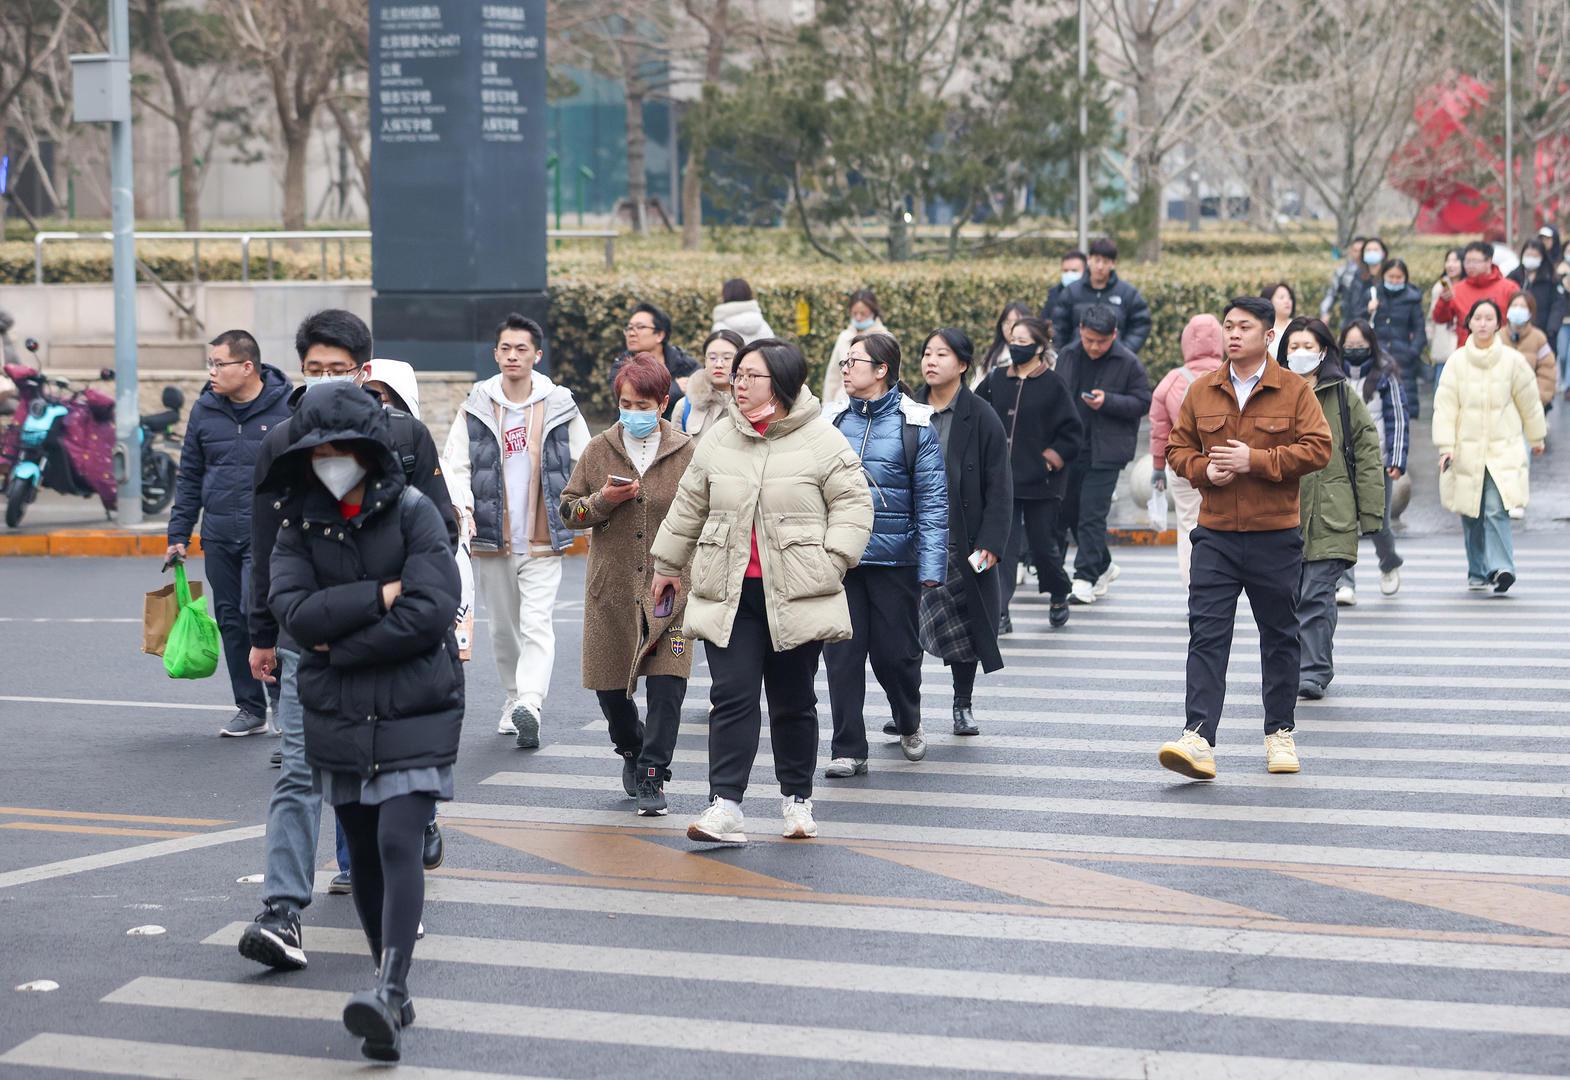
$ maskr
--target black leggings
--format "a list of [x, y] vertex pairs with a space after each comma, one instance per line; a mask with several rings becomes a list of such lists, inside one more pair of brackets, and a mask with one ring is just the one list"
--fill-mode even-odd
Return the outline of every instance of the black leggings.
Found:
[[352, 893], [364, 930], [372, 944], [399, 949], [406, 957], [412, 954], [424, 904], [423, 834], [436, 804], [431, 795], [416, 793], [395, 797], [377, 805], [351, 803], [334, 807], [350, 851]]
[[978, 665], [977, 661], [963, 661], [950, 664], [952, 678], [954, 703], [955, 707], [971, 706]]

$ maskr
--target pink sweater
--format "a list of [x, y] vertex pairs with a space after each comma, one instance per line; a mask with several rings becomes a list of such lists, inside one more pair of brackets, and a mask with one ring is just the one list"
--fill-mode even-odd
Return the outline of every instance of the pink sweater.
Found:
[[1216, 370], [1222, 363], [1222, 335], [1219, 321], [1213, 315], [1203, 314], [1193, 317], [1183, 331], [1181, 343], [1184, 366], [1168, 372], [1154, 391], [1149, 411], [1150, 427], [1150, 445], [1153, 469], [1165, 469], [1166, 448], [1170, 433], [1179, 415], [1183, 399], [1193, 380], [1184, 376], [1184, 369], [1195, 378]]

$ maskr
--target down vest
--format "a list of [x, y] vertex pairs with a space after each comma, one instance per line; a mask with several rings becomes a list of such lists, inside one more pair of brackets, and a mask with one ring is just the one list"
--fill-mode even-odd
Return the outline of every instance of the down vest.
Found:
[[201, 517], [200, 531], [204, 541], [242, 547], [250, 543], [252, 486], [261, 444], [271, 428], [288, 420], [290, 383], [281, 371], [265, 363], [262, 367], [263, 387], [257, 398], [239, 405], [205, 388], [190, 413], [183, 442], [175, 502], [166, 535], [170, 544], [188, 542]]
[[[874, 515], [873, 532], [861, 560], [863, 564], [887, 566], [918, 566], [919, 580], [942, 583], [945, 579], [948, 503], [945, 470], [940, 443], [930, 421], [932, 410], [907, 398], [896, 388], [872, 402], [853, 398], [825, 408], [825, 414], [857, 453], [871, 487]], [[915, 437], [915, 462], [907, 458], [907, 427]]]
[[1435, 393], [1432, 437], [1439, 452], [1454, 455], [1452, 467], [1440, 474], [1440, 499], [1446, 509], [1471, 518], [1480, 515], [1485, 473], [1492, 476], [1506, 510], [1527, 505], [1529, 494], [1529, 464], [1523, 439], [1534, 446], [1542, 445], [1546, 437], [1546, 424], [1532, 367], [1519, 352], [1504, 345], [1497, 334], [1488, 349], [1480, 349], [1470, 340], [1449, 358]]
[[812, 641], [848, 641], [853, 632], [843, 586], [844, 573], [858, 563], [866, 547], [873, 523], [872, 502], [861, 464], [840, 433], [822, 416], [818, 400], [804, 388], [788, 414], [770, 423], [762, 435], [742, 417], [733, 400], [727, 403], [727, 416], [701, 441], [651, 550], [658, 572], [675, 578], [691, 565], [691, 588], [685, 619], [688, 635], [728, 647], [751, 549], [751, 537], [756, 535], [773, 650], [779, 653]]
[[[290, 424], [294, 437], [277, 465], [285, 471], [325, 442], [351, 442], [368, 470], [362, 509], [346, 522], [336, 499], [317, 481], [306, 491], [299, 518], [283, 519], [272, 555], [269, 603], [280, 624], [302, 648], [296, 683], [305, 716], [306, 757], [314, 766], [369, 777], [385, 771], [449, 764], [455, 760], [465, 702], [464, 678], [452, 627], [460, 600], [460, 579], [442, 516], [428, 497], [405, 485], [402, 468], [393, 451], [385, 411], [359, 387], [323, 385], [307, 393]], [[382, 605], [382, 584], [400, 580], [403, 590], [388, 608]]]

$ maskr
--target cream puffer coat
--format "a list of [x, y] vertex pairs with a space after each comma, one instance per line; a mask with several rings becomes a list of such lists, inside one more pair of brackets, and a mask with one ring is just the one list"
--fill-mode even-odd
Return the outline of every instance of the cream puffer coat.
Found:
[[874, 523], [872, 501], [860, 461], [838, 430], [822, 417], [819, 401], [804, 387], [790, 411], [759, 434], [730, 401], [725, 415], [701, 441], [651, 550], [657, 571], [674, 578], [690, 565], [691, 588], [685, 618], [688, 635], [725, 647], [729, 642], [756, 531], [773, 650], [780, 652], [814, 641], [847, 641], [853, 634], [843, 583], [844, 573], [860, 561]]
[[1546, 425], [1534, 370], [1519, 352], [1503, 344], [1497, 335], [1488, 350], [1478, 349], [1472, 340], [1454, 352], [1446, 365], [1435, 395], [1433, 418], [1434, 443], [1440, 452], [1453, 454], [1454, 462], [1440, 477], [1441, 504], [1447, 509], [1471, 518], [1480, 515], [1485, 473], [1492, 476], [1506, 510], [1526, 506], [1529, 494], [1529, 464], [1522, 437], [1534, 447], [1544, 445]]

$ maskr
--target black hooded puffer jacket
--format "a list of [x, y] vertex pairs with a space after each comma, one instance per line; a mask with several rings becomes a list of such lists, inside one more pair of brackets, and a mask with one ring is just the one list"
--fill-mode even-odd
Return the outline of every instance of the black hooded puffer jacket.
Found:
[[[386, 413], [359, 387], [327, 385], [308, 390], [291, 422], [291, 445], [274, 463], [275, 471], [304, 467], [314, 447], [327, 443], [350, 443], [367, 469], [363, 507], [352, 519], [344, 520], [337, 500], [318, 481], [310, 483], [299, 518], [283, 520], [272, 555], [269, 607], [303, 651], [296, 680], [305, 715], [306, 757], [316, 767], [368, 776], [392, 770], [449, 764], [455, 760], [465, 703], [464, 678], [452, 629], [461, 594], [459, 576], [441, 515], [429, 498], [406, 486], [401, 465], [392, 449]], [[389, 608], [382, 605], [381, 586], [399, 580], [403, 590]]]

